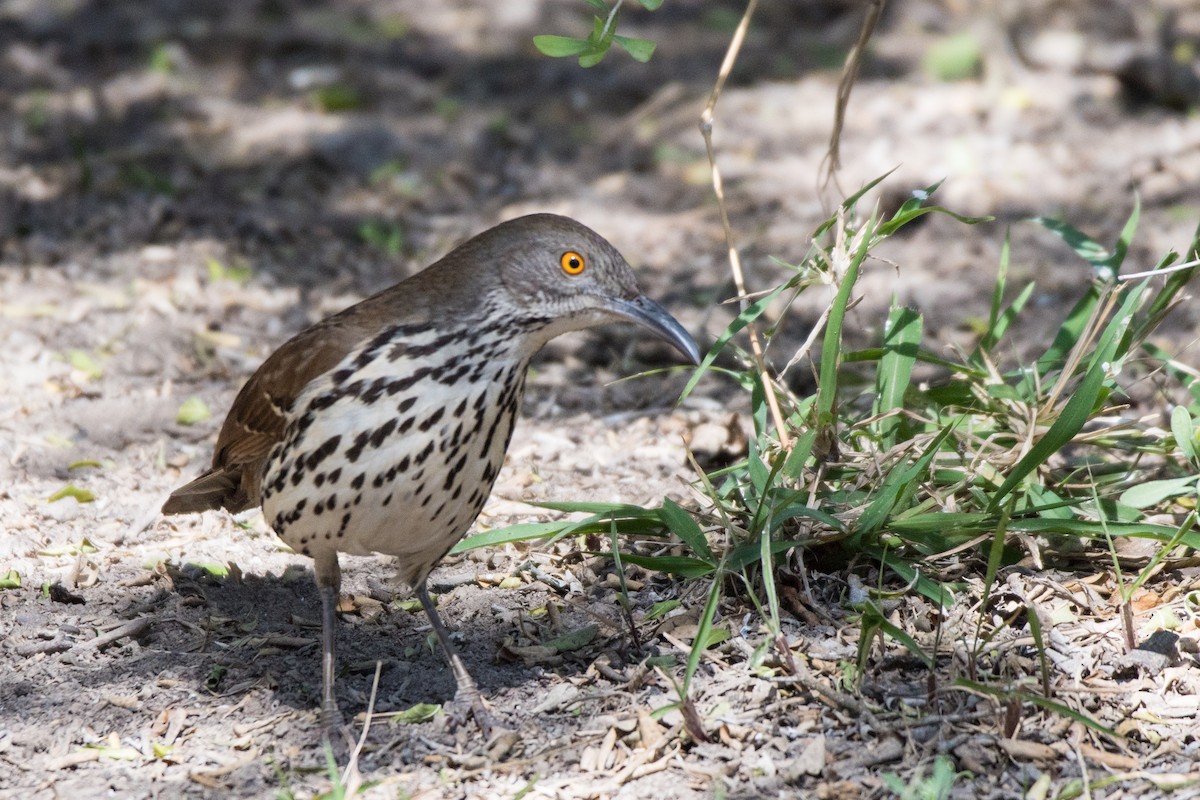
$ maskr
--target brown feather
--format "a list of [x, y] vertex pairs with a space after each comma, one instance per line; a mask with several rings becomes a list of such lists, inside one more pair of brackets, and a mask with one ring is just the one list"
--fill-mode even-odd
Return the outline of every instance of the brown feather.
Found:
[[[270, 355], [240, 390], [218, 436], [211, 470], [173, 493], [163, 508], [165, 514], [224, 507], [234, 513], [259, 504], [263, 468], [272, 448], [283, 438], [293, 402], [314, 379], [331, 370], [348, 355], [390, 325], [428, 323], [436, 310], [438, 317], [465, 319], [481, 314], [481, 298], [505, 282], [499, 269], [480, 269], [496, 261], [496, 240], [514, 241], [520, 246], [504, 256], [520, 265], [526, 252], [538, 252], [545, 236], [553, 240], [561, 229], [562, 219], [548, 215], [533, 215], [498, 226], [464, 243], [426, 269], [302, 331]], [[512, 227], [521, 227], [521, 237], [506, 239]]]

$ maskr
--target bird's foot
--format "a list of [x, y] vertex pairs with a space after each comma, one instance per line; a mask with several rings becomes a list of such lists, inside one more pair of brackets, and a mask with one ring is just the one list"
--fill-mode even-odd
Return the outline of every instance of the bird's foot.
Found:
[[469, 719], [473, 719], [481, 732], [486, 743], [483, 749], [486, 761], [501, 761], [520, 743], [520, 734], [496, 722], [478, 690], [464, 689], [460, 688], [456, 693], [455, 697], [444, 709], [447, 728], [452, 731], [458, 730], [467, 724]]
[[353, 731], [336, 705], [323, 705], [319, 713], [319, 720], [321, 728], [322, 739], [331, 746], [336, 757], [341, 761], [343, 756], [353, 749], [356, 738]]
[[466, 724], [469, 719], [473, 719], [486, 739], [490, 739], [497, 726], [485, 704], [479, 691], [472, 686], [468, 689], [461, 688], [457, 691], [453, 700], [445, 706], [446, 721], [450, 730], [457, 730]]

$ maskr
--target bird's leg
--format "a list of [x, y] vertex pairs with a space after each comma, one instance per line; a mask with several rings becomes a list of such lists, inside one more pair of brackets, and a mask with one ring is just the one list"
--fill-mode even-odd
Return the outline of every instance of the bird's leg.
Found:
[[455, 703], [467, 706], [486, 739], [491, 739], [493, 728], [493, 721], [483, 702], [482, 697], [471, 676], [454, 647], [429, 594], [424, 579], [416, 586], [416, 593], [439, 641], [446, 657], [450, 663], [457, 683]]
[[322, 602], [322, 691], [321, 718], [323, 726], [328, 733], [339, 728], [344, 724], [336, 702], [334, 689], [335, 667], [336, 612], [339, 598], [341, 575], [336, 550], [327, 557], [317, 558], [314, 563], [314, 571]]

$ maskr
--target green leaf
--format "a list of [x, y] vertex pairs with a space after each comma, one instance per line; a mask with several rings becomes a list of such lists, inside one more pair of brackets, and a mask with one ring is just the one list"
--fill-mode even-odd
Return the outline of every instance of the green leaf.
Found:
[[568, 513], [589, 513], [599, 515], [634, 517], [656, 517], [655, 511], [631, 504], [578, 501], [543, 501], [532, 504], [538, 507]]
[[645, 556], [623, 553], [621, 557], [623, 561], [651, 570], [673, 574], [688, 578], [700, 577], [713, 573], [715, 569], [711, 563], [699, 559], [680, 556]]
[[604, 1], [605, 0], [584, 0], [597, 14], [605, 17], [608, 15], [610, 10]]
[[660, 618], [664, 616], [671, 611], [683, 605], [680, 600], [674, 599], [661, 601], [654, 603], [646, 613], [645, 618], [648, 621]]
[[692, 552], [705, 561], [714, 562], [714, 557], [703, 531], [694, 518], [680, 506], [668, 499], [664, 499], [658, 514], [664, 525], [688, 545]]
[[664, 0], [640, 0], [642, 6], [649, 11], [656, 11], [661, 5]]
[[206, 421], [211, 417], [211, 411], [205, 402], [199, 397], [193, 396], [186, 399], [181, 405], [176, 416], [176, 422], [183, 425], [190, 426]]
[[908, 308], [893, 306], [887, 318], [884, 334], [884, 354], [879, 362], [876, 378], [876, 396], [874, 404], [874, 415], [890, 414], [880, 419], [877, 425], [883, 450], [889, 450], [898, 442], [905, 420], [903, 414], [905, 395], [909, 387], [922, 333], [922, 315]]
[[246, 284], [252, 276], [252, 271], [249, 265], [243, 262], [230, 266], [212, 257], [207, 257], [206, 262], [209, 282], [215, 282], [226, 280], [242, 285]]
[[1143, 284], [1125, 293], [1125, 298], [1097, 342], [1088, 371], [1047, 431], [1012, 469], [989, 503], [989, 510], [995, 512], [1005, 496], [1030, 474], [1063, 448], [1086, 424], [1096, 406], [1109, 375], [1109, 371], [1129, 322], [1145, 288]]
[[962, 32], [947, 36], [929, 46], [921, 59], [922, 69], [936, 79], [945, 82], [966, 80], [979, 74], [982, 67], [982, 49], [976, 36], [970, 32]]
[[328, 113], [335, 113], [353, 111], [361, 108], [364, 104], [364, 98], [358, 89], [352, 86], [339, 84], [333, 84], [314, 89], [310, 94], [313, 103], [322, 111]]
[[[21, 577], [19, 573], [16, 569], [10, 569], [0, 577], [0, 590], [13, 589], [21, 588]], [[677, 603], [678, 601], [673, 601]]]
[[1193, 463], [1197, 462], [1195, 432], [1195, 424], [1189, 411], [1181, 406], [1176, 406], [1171, 412], [1171, 428], [1177, 447], [1187, 460]]
[[[739, 545], [730, 551], [723, 562], [723, 572], [738, 572], [750, 564], [756, 562], [761, 563], [763, 555], [762, 540], [755, 542], [747, 542]], [[771, 555], [806, 546], [809, 542], [797, 540], [778, 540], [770, 542], [770, 551]]]
[[85, 503], [92, 502], [96, 499], [94, 493], [88, 490], [76, 486], [72, 484], [68, 484], [53, 494], [48, 498], [48, 502], [52, 503], [67, 497], [72, 497], [80, 503]]
[[1119, 502], [1137, 509], [1143, 509], [1155, 506], [1170, 498], [1186, 494], [1194, 494], [1197, 490], [1198, 476], [1193, 475], [1188, 477], [1151, 481], [1132, 486], [1120, 495]]
[[214, 562], [187, 562], [184, 566], [190, 566], [199, 569], [212, 576], [222, 578], [228, 577], [229, 569], [227, 565]]
[[935, 664], [933, 657], [924, 651], [912, 636], [901, 628], [892, 623], [880, 613], [877, 623], [877, 628], [882, 631], [889, 637], [903, 644], [907, 650], [923, 662], [927, 668], [932, 669]]
[[571, 37], [552, 35], [540, 35], [532, 37], [535, 46], [542, 54], [552, 57], [567, 57], [579, 55], [589, 50], [592, 45], [590, 41]]
[[643, 39], [618, 35], [614, 35], [612, 40], [638, 62], [645, 63], [649, 61], [656, 47], [656, 43]]
[[580, 649], [593, 641], [600, 631], [598, 625], [592, 624], [547, 641], [541, 642], [542, 646], [553, 648], [557, 652], [568, 652]]
[[872, 501], [858, 518], [855, 534], [855, 539], [861, 541], [862, 537], [878, 529], [899, 504], [902, 497], [913, 491], [915, 486], [921, 481], [934, 457], [938, 454], [943, 443], [957, 427], [962, 418], [956, 418], [933, 439], [918, 460], [909, 466], [890, 470]]
[[388, 721], [391, 725], [408, 724], [419, 724], [430, 720], [437, 716], [443, 710], [440, 704], [421, 703], [412, 706], [391, 716]]
[[48, 556], [78, 555], [96, 552], [96, 547], [89, 539], [85, 537], [77, 544], [62, 544], [53, 546], [37, 551], [39, 555]]
[[720, 600], [722, 580], [713, 580], [710, 586], [707, 601], [699, 619], [695, 639], [689, 652], [681, 697], [687, 694], [691, 681], [700, 662], [704, 647], [697, 643], [707, 643]]
[[930, 199], [940, 186], [940, 181], [921, 190], [914, 190], [911, 197], [902, 204], [889, 220], [880, 224], [876, 233], [880, 236], [887, 237], [914, 220], [929, 213], [937, 213], [944, 214], [960, 222], [967, 224], [976, 224], [989, 221], [995, 218], [989, 216], [977, 217], [972, 217], [959, 214], [941, 206], [927, 206], [923, 204]]
[[710, 367], [733, 337], [750, 323], [759, 317], [780, 294], [789, 288], [790, 283], [784, 283], [774, 289], [765, 296], [751, 304], [732, 321], [723, 333], [719, 335], [714, 343], [683, 389], [679, 402], [683, 401], [691, 392], [702, 376]]
[[481, 532], [463, 539], [451, 549], [451, 553], [459, 553], [482, 547], [498, 545], [543, 538], [556, 534], [572, 526], [572, 522], [551, 522], [547, 523], [529, 523], [503, 527]]
[[1083, 259], [1091, 265], [1098, 278], [1105, 281], [1110, 281], [1123, 261], [1137, 224], [1140, 212], [1140, 204], [1136, 204], [1134, 210], [1122, 231], [1114, 251], [1110, 252], [1102, 245], [1066, 222], [1045, 217], [1034, 217], [1033, 221], [1057, 235]]
[[76, 370], [80, 371], [89, 379], [97, 379], [101, 377], [103, 373], [102, 369], [92, 357], [84, 351], [75, 349], [68, 351], [67, 358], [69, 364]]
[[697, 637], [695, 644], [700, 644], [704, 649], [708, 649], [731, 638], [732, 635], [726, 626], [717, 626], [709, 629], [701, 644], [699, 637]]
[[585, 68], [589, 68], [601, 62], [605, 56], [611, 45], [611, 40], [594, 47], [596, 48], [581, 55], [578, 60], [579, 65]]

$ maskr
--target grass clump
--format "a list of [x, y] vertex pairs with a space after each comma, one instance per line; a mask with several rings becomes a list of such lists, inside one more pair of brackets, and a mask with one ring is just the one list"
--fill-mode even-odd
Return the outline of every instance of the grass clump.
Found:
[[[802, 672], [785, 631], [780, 582], [807, 587], [806, 564], [847, 575], [844, 599], [859, 627], [857, 663], [847, 670], [860, 677], [869, 666], [872, 643], [892, 640], [929, 669], [954, 648], [939, 639], [919, 636], [895, 621], [886, 606], [907, 594], [921, 597], [939, 626], [971, 578], [983, 586], [977, 624], [956, 684], [959, 689], [993, 697], [1002, 705], [1029, 702], [1107, 732], [1105, 727], [1052, 698], [1041, 617], [1030, 602], [1020, 611], [1039, 652], [1037, 676], [985, 671], [989, 640], [1012, 621], [989, 613], [1000, 570], [1017, 565], [1106, 564], [1116, 577], [1122, 603], [1178, 548], [1200, 548], [1195, 519], [1200, 388], [1191, 373], [1149, 342], [1152, 334], [1180, 299], [1197, 266], [1129, 282], [1118, 277], [1138, 221], [1136, 208], [1114, 246], [1107, 249], [1063, 221], [1037, 219], [1091, 265], [1094, 277], [1048, 342], [1021, 341], [1021, 323], [1036, 286], [1009, 286], [1007, 243], [993, 284], [988, 314], [971, 346], [935, 354], [926, 344], [922, 315], [893, 301], [878, 341], [852, 350], [845, 323], [863, 265], [880, 244], [925, 214], [948, 214], [965, 223], [977, 223], [931, 203], [938, 186], [916, 191], [891, 217], [859, 212], [859, 202], [878, 180], [852, 196], [815, 232], [809, 252], [785, 281], [747, 306], [718, 339], [684, 391], [685, 397], [705, 374], [720, 372], [750, 393], [749, 444], [745, 459], [697, 477], [704, 506], [692, 513], [668, 500], [656, 508], [602, 504], [556, 504], [551, 508], [592, 514], [584, 520], [495, 530], [466, 541], [459, 548], [541, 536], [621, 534], [613, 548], [617, 566], [633, 564], [702, 584], [704, 601], [691, 653], [677, 685], [689, 733], [703, 738], [703, 725], [687, 707], [690, 682], [713, 636], [723, 598], [736, 597], [759, 611], [763, 636], [751, 661], [783, 673]], [[736, 345], [739, 334], [781, 303], [785, 309], [813, 286], [832, 286], [834, 297], [793, 364], [815, 348], [816, 391], [800, 394], [769, 375]], [[1158, 417], [1132, 414], [1126, 393], [1129, 382], [1152, 371], [1179, 379], [1192, 401], [1173, 410], [1170, 432], [1159, 427]], [[1155, 555], [1128, 578], [1119, 543], [1133, 538], [1157, 542]], [[786, 309], [766, 333], [768, 341], [789, 321]], [[1158, 265], [1165, 269], [1181, 259], [1171, 252]], [[1132, 624], [1126, 624], [1127, 647], [1133, 647]]]

